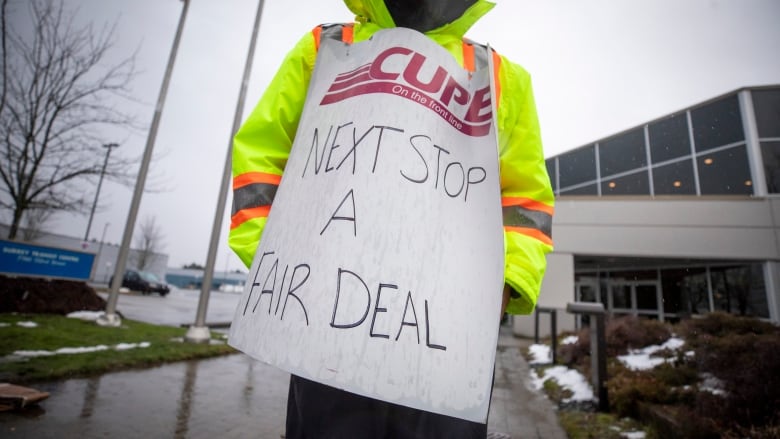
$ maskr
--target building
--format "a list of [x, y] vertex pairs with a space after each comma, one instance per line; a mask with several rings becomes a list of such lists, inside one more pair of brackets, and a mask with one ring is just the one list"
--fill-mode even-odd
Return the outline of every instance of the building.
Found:
[[[550, 158], [546, 162], [556, 196], [556, 209], [553, 227], [555, 250], [550, 256], [539, 305], [563, 310], [572, 301], [601, 302], [612, 315], [629, 314], [669, 321], [718, 310], [780, 322], [780, 104], [780, 85], [737, 90]], [[533, 318], [515, 318], [515, 333], [532, 334]], [[559, 328], [570, 329], [576, 325], [575, 317], [562, 311], [558, 313]]]
[[[185, 289], [201, 289], [204, 275], [204, 269], [188, 268], [175, 268], [169, 267], [165, 276], [166, 283]], [[224, 292], [242, 293], [248, 273], [237, 271], [232, 272], [228, 271], [214, 271], [212, 279], [212, 290], [216, 290]]]
[[[97, 284], [108, 284], [114, 272], [119, 253], [119, 245], [95, 241], [85, 241], [79, 238], [48, 232], [41, 231], [33, 234], [23, 241], [32, 244], [36, 244], [56, 248], [95, 254], [95, 260], [90, 281]], [[147, 255], [148, 261], [145, 271], [153, 273], [160, 279], [165, 279], [169, 255], [160, 253], [154, 253]], [[127, 269], [137, 269], [138, 263], [143, 252], [130, 248], [128, 256]], [[4, 237], [8, 235], [10, 228], [7, 224], [0, 224], [0, 236]], [[20, 235], [24, 235], [25, 230], [20, 230]]]

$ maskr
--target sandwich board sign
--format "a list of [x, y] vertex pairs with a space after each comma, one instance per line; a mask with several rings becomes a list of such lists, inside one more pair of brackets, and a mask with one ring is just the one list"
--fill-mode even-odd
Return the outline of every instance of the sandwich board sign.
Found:
[[367, 41], [350, 45], [323, 39], [294, 143], [230, 330], [229, 344], [254, 357], [297, 375], [358, 394], [432, 412], [479, 422], [486, 420], [491, 390], [503, 280], [504, 258], [497, 148], [489, 68], [472, 73], [462, 70], [450, 54], [420, 33], [401, 28], [380, 31]]

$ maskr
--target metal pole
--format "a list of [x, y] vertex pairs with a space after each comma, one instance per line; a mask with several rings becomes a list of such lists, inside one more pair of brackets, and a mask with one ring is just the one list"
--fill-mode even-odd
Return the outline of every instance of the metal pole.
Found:
[[108, 227], [110, 223], [106, 222], [102, 233], [96, 257], [96, 268], [92, 278], [93, 282], [97, 280], [97, 273], [100, 269], [100, 258], [102, 251], [103, 244], [105, 239], [105, 235]]
[[117, 261], [106, 307], [105, 314], [95, 322], [102, 326], [118, 326], [122, 323], [116, 312], [116, 307], [119, 291], [126, 267], [132, 236], [151, 158], [172, 71], [182, 33], [189, 4], [189, 0], [183, 0], [184, 4], [161, 87], [142, 159], [129, 212]]
[[552, 361], [553, 365], [557, 363], [557, 309], [550, 309], [551, 329], [551, 339]]
[[222, 226], [222, 219], [225, 210], [227, 195], [231, 181], [231, 170], [233, 137], [239, 129], [242, 121], [244, 103], [251, 74], [251, 69], [256, 45], [256, 41], [260, 26], [264, 1], [259, 0], [254, 24], [244, 70], [232, 128], [230, 134], [217, 205], [212, 229], [210, 242], [198, 306], [195, 323], [188, 330], [184, 340], [194, 343], [208, 342], [210, 338], [210, 333], [205, 321], [209, 297], [213, 279], [213, 274]]
[[585, 314], [589, 316], [590, 326], [591, 372], [592, 383], [598, 399], [598, 410], [604, 412], [609, 411], [607, 380], [605, 326], [605, 312], [604, 305], [598, 302], [594, 303], [590, 302], [576, 302], [572, 303], [568, 303], [566, 309], [568, 313]]
[[539, 328], [540, 312], [538, 308], [539, 307], [537, 307], [534, 313], [534, 344], [539, 344]]
[[595, 317], [595, 325], [593, 325], [591, 331], [592, 367], [594, 371], [594, 383], [598, 398], [598, 409], [602, 412], [609, 412], [609, 407], [607, 381], [606, 351], [605, 330], [605, 318], [604, 314], [600, 314], [590, 317]]
[[109, 143], [102, 146], [108, 149], [107, 150], [104, 162], [102, 166], [94, 200], [90, 214], [84, 238], [84, 241], [87, 242], [88, 240], [92, 222], [102, 184], [110, 153], [112, 148], [120, 146], [116, 143]]

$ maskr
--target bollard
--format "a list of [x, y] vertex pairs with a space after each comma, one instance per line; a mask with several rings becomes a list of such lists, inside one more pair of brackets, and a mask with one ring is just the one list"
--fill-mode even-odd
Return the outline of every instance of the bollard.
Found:
[[598, 410], [604, 412], [609, 411], [608, 393], [606, 385], [607, 379], [606, 356], [605, 325], [605, 312], [603, 304], [599, 303], [583, 302], [567, 303], [567, 312], [577, 314], [586, 314], [591, 317], [590, 332], [592, 382], [598, 398]]
[[546, 313], [550, 314], [550, 327], [552, 359], [552, 364], [557, 364], [557, 310], [554, 308], [536, 307], [534, 315], [535, 320], [534, 329], [534, 336], [535, 344], [539, 344], [539, 313]]

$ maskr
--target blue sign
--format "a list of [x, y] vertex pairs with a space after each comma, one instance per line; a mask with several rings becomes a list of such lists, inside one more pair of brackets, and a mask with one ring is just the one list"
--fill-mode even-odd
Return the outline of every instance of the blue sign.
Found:
[[82, 280], [89, 280], [95, 259], [94, 254], [2, 240], [0, 240], [0, 272], [9, 274]]

